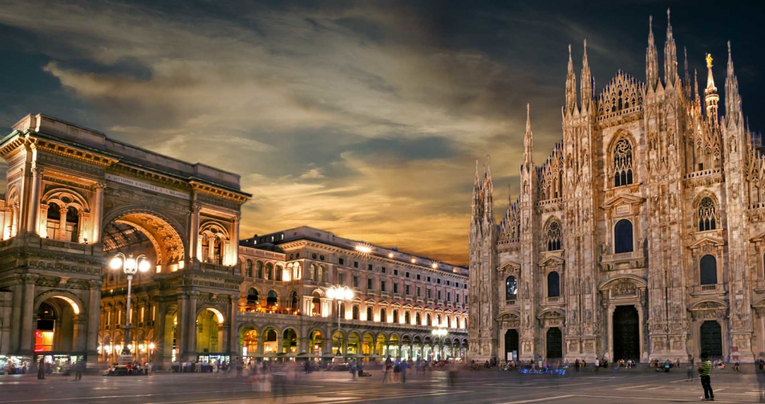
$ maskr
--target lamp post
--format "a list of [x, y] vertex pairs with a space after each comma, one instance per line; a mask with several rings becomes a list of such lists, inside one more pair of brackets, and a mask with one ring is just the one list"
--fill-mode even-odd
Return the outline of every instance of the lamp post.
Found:
[[331, 286], [327, 291], [327, 297], [337, 301], [338, 309], [338, 349], [336, 355], [339, 356], [341, 355], [341, 319], [340, 306], [341, 302], [346, 301], [352, 300], [354, 296], [354, 292], [349, 288], [345, 286]]
[[[127, 308], [126, 324], [123, 328], [125, 332], [124, 346], [120, 356], [120, 362], [125, 361], [132, 362], [132, 357], [129, 346], [131, 341], [130, 339], [131, 319], [131, 295], [132, 281], [133, 277], [138, 271], [145, 272], [149, 270], [150, 264], [146, 256], [142, 254], [134, 258], [131, 253], [127, 258], [122, 252], [117, 252], [110, 262], [110, 266], [112, 270], [122, 270], [126, 275], [128, 281]], [[125, 359], [122, 357], [129, 357], [129, 359]]]

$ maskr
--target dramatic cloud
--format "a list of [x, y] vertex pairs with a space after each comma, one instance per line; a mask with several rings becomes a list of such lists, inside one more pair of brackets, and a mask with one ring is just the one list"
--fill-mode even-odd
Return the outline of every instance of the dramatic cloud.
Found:
[[[491, 153], [498, 214], [503, 214], [509, 186], [516, 190], [526, 103], [531, 102], [537, 161], [541, 162], [560, 138], [560, 107], [563, 97], [568, 44], [573, 42], [577, 71], [581, 63], [581, 40], [588, 38], [590, 63], [596, 76], [606, 78], [619, 67], [642, 78], [648, 13], [662, 10], [639, 9], [629, 3], [601, 7], [602, 13], [638, 12], [625, 25], [612, 21], [597, 25], [598, 16], [549, 6], [544, 10], [483, 4], [457, 6], [434, 2], [367, 2], [264, 4], [188, 2], [153, 3], [12, 1], [0, 6], [0, 47], [13, 63], [0, 71], [16, 78], [0, 90], [0, 124], [7, 127], [27, 113], [42, 112], [104, 131], [111, 136], [190, 162], [199, 161], [241, 174], [243, 189], [255, 195], [243, 211], [242, 236], [309, 224], [342, 235], [463, 264], [467, 261], [467, 235], [474, 164]], [[663, 28], [654, 27], [658, 38]]]

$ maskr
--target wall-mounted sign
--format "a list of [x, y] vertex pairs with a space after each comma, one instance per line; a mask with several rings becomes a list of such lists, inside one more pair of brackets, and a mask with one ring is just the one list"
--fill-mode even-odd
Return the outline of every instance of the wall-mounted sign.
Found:
[[106, 174], [106, 178], [107, 180], [153, 192], [189, 200], [191, 199], [190, 194], [161, 187], [148, 183], [129, 178], [114, 175], [110, 174]]

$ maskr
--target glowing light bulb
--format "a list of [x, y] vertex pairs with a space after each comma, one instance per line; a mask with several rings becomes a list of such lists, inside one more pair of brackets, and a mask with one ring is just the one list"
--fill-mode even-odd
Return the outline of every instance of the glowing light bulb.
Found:
[[123, 261], [120, 257], [114, 257], [111, 261], [110, 263], [110, 267], [115, 270], [119, 269], [122, 267]]
[[141, 272], [145, 272], [149, 270], [150, 266], [151, 266], [148, 260], [145, 259], [141, 261], [139, 265], [139, 269]]

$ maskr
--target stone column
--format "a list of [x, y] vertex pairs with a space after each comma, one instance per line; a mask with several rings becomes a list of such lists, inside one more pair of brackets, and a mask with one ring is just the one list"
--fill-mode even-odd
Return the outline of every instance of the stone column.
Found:
[[615, 310], [615, 306], [611, 303], [608, 308], [607, 315], [607, 327], [606, 333], [608, 337], [608, 346], [606, 351], [608, 354], [608, 358], [611, 362], [614, 360], [613, 345], [614, 344], [613, 337], [613, 315]]
[[[188, 259], [192, 265], [194, 261], [201, 261], [201, 250], [199, 233], [200, 217], [201, 205], [193, 201], [191, 208], [189, 224], [190, 222], [189, 237], [189, 246]], [[197, 195], [193, 195], [193, 199], [195, 199]]]
[[10, 323], [11, 334], [10, 339], [10, 347], [9, 352], [17, 352], [21, 349], [20, 347], [21, 329], [20, 329], [22, 314], [22, 305], [23, 291], [22, 280], [21, 278], [16, 281], [19, 282], [11, 287], [12, 295], [12, 305]]
[[176, 326], [175, 339], [176, 337], [176, 358], [181, 361], [185, 359], [183, 356], [186, 351], [187, 339], [186, 335], [187, 331], [186, 316], [188, 299], [188, 295], [182, 292], [178, 297], [177, 303]]
[[238, 345], [239, 341], [239, 338], [236, 319], [237, 310], [238, 306], [237, 305], [238, 299], [236, 295], [231, 295], [228, 310], [229, 308], [229, 319], [228, 324], [229, 322], [227, 341], [228, 341], [227, 348], [225, 352], [229, 352], [233, 356], [241, 351]]
[[218, 323], [218, 352], [225, 353], [230, 352], [230, 343], [229, 339], [231, 323], [224, 321], [224, 323]]
[[33, 348], [34, 318], [34, 311], [35, 289], [35, 283], [39, 276], [32, 274], [24, 274], [22, 277], [24, 294], [21, 315], [20, 353], [29, 355], [33, 353]]
[[31, 180], [31, 184], [29, 201], [29, 205], [26, 210], [28, 211], [27, 222], [26, 224], [27, 232], [31, 234], [37, 234], [38, 219], [39, 211], [41, 186], [42, 170], [33, 166], [30, 171], [31, 177], [24, 178]]
[[100, 289], [102, 282], [100, 281], [89, 281], [89, 304], [87, 322], [87, 344], [86, 348], [88, 357], [88, 362], [94, 363], [97, 359], [98, 332], [100, 320], [100, 305], [101, 293]]
[[196, 360], [197, 346], [196, 335], [197, 337], [196, 316], [197, 297], [200, 292], [192, 291], [188, 293], [188, 299], [186, 303], [187, 307], [184, 314], [185, 320], [186, 318], [185, 325], [184, 336], [187, 342], [185, 346], [186, 350], [184, 353], [184, 358], [188, 358], [190, 360]]
[[283, 335], [280, 331], [278, 334], [277, 332], [277, 346], [275, 354], [276, 353], [282, 353], [283, 351]]
[[37, 231], [41, 238], [47, 238], [47, 216], [48, 210], [50, 206], [46, 204], [47, 205], [40, 205], [40, 212], [38, 220], [38, 231]]
[[228, 244], [228, 255], [227, 259], [228, 263], [226, 265], [232, 266], [237, 264], [238, 258], [238, 252], [239, 244], [238, 246], [239, 234], [239, 217], [235, 217], [232, 223], [230, 236], [231, 240]]
[[154, 341], [155, 347], [152, 360], [161, 366], [164, 366], [166, 351], [167, 353], [167, 348], [165, 345], [165, 338], [166, 316], [167, 307], [165, 302], [159, 302], [156, 309], [156, 317], [154, 320]]
[[103, 215], [103, 193], [107, 183], [100, 183], [100, 182], [93, 185], [94, 195], [93, 203], [91, 207], [91, 225], [92, 229], [91, 236], [91, 243], [95, 244], [100, 242], [101, 238]]
[[[74, 325], [73, 336], [73, 343], [72, 350], [78, 352], [83, 352], [87, 350], [90, 340], [86, 336], [88, 325], [89, 318], [82, 314], [74, 315], [73, 321]], [[97, 336], [94, 340], [97, 345]], [[97, 356], [97, 352], [93, 354]]]

